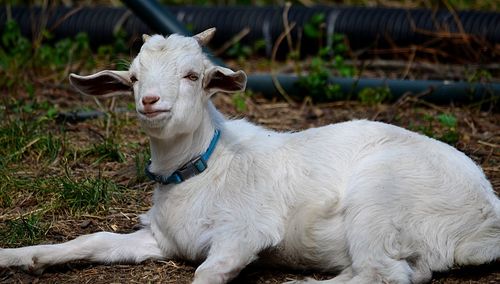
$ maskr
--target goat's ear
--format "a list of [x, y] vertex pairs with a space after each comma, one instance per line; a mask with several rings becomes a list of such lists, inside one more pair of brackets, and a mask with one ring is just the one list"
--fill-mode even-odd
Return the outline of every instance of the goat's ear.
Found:
[[117, 95], [132, 94], [132, 83], [130, 79], [128, 71], [118, 71], [104, 70], [92, 75], [82, 76], [74, 74], [70, 74], [69, 78], [71, 85], [83, 94], [95, 96], [107, 97]]
[[231, 93], [244, 91], [246, 86], [247, 78], [246, 74], [242, 70], [235, 72], [227, 68], [217, 66], [210, 68], [206, 73], [203, 82], [203, 86], [209, 95], [211, 95], [217, 92], [222, 92]]
[[208, 29], [193, 36], [193, 38], [197, 40], [201, 47], [202, 46], [206, 46], [213, 37], [215, 33], [216, 29], [216, 28], [213, 27]]

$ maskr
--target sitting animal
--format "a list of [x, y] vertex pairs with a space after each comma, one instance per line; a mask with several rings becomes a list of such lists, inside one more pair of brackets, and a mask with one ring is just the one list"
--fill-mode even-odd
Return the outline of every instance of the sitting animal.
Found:
[[[84, 94], [101, 97], [122, 94], [134, 94], [138, 119], [150, 140], [151, 160], [146, 171], [149, 177], [157, 182], [152, 207], [141, 219], [142, 229], [129, 234], [101, 232], [83, 236], [62, 244], [42, 245], [0, 250], [0, 267], [20, 267], [33, 272], [42, 272], [47, 266], [78, 260], [86, 260], [105, 263], [137, 263], [149, 259], [165, 259], [180, 258], [200, 263], [195, 273], [193, 283], [227, 283], [249, 264], [257, 261], [289, 268], [339, 272], [338, 276], [322, 283], [422, 283], [430, 280], [434, 271], [444, 271], [455, 265], [477, 265], [500, 259], [500, 201], [480, 168], [468, 157], [447, 144], [392, 125], [362, 120], [345, 122], [293, 133], [278, 133], [255, 125], [247, 121], [226, 119], [211, 103], [210, 98], [216, 92], [241, 92], [246, 86], [246, 73], [212, 65], [201, 49], [215, 33], [213, 28], [191, 37], [177, 35], [144, 37], [144, 44], [128, 71], [103, 71], [88, 76], [70, 75], [71, 85]], [[306, 278], [307, 283], [317, 282]]]

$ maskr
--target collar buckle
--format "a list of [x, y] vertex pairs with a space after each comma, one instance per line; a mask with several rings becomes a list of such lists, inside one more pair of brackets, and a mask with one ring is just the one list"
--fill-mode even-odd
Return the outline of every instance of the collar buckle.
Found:
[[206, 161], [200, 156], [197, 157], [186, 164], [172, 174], [178, 176], [179, 183], [192, 177], [201, 173], [206, 170], [207, 166]]

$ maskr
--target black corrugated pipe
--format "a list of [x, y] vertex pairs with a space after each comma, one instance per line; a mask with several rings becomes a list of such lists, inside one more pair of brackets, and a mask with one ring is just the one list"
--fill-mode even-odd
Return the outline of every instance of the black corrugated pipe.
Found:
[[[56, 39], [74, 36], [77, 32], [87, 32], [93, 45], [111, 43], [115, 27], [119, 25], [132, 37], [154, 32], [161, 33], [172, 31], [178, 32], [184, 29], [175, 23], [175, 19], [196, 33], [211, 27], [218, 27], [218, 32], [213, 40], [214, 45], [220, 45], [245, 28], [250, 28], [250, 32], [240, 42], [250, 45], [257, 40], [265, 40], [269, 52], [277, 37], [284, 31], [282, 17], [284, 7], [272, 6], [263, 7], [223, 6], [202, 7], [196, 6], [169, 7], [160, 5], [155, 1], [144, 1], [129, 0], [125, 1], [135, 12], [144, 11], [144, 15], [129, 13], [126, 8], [114, 7], [79, 7], [75, 8], [61, 7], [44, 11], [44, 15], [48, 17], [47, 26], [50, 30], [56, 23], [60, 24], [51, 30]], [[455, 14], [445, 10], [433, 11], [426, 9], [411, 9], [368, 7], [318, 6], [311, 7], [292, 6], [288, 12], [289, 23], [296, 22], [296, 27], [291, 33], [294, 38], [313, 15], [320, 13], [325, 14], [326, 34], [340, 33], [346, 35], [352, 48], [382, 47], [394, 44], [401, 46], [409, 44], [420, 44], [442, 36], [442, 43], [446, 43], [449, 50], [455, 45], [448, 32], [458, 39], [461, 29], [467, 35], [479, 40], [493, 44], [500, 44], [500, 13], [477, 11], [459, 11]], [[39, 28], [31, 19], [39, 19], [42, 12], [41, 8], [12, 7], [12, 17], [20, 23], [23, 35], [32, 36], [32, 27]], [[317, 52], [318, 41], [303, 37], [304, 52]], [[5, 7], [0, 7], [0, 32], [3, 28], [7, 15]], [[163, 13], [166, 9], [170, 16]]]
[[[445, 27], [452, 32], [458, 30], [450, 12], [439, 12], [435, 14], [426, 10], [408, 10], [384, 8], [335, 7], [292, 7], [289, 12], [290, 22], [295, 21], [298, 26], [303, 25], [314, 13], [326, 12], [327, 32], [344, 32], [352, 43], [371, 44], [370, 40], [386, 35], [393, 40], [418, 42], [426, 37], [417, 33], [411, 27], [412, 18], [415, 27], [427, 30], [431, 30], [437, 26]], [[278, 7], [209, 7], [177, 7], [170, 10], [185, 24], [190, 24], [196, 33], [213, 26], [217, 27], [218, 31], [214, 40], [225, 41], [241, 30], [246, 25], [252, 27], [252, 31], [246, 40], [256, 40], [252, 35], [262, 36], [272, 44], [274, 39], [282, 30], [282, 8]], [[109, 43], [113, 41], [113, 31], [118, 23], [131, 35], [139, 36], [151, 32], [136, 16], [127, 15], [127, 11], [121, 8], [111, 8], [107, 7], [91, 8], [87, 7], [74, 9], [64, 7], [48, 12], [47, 27], [55, 27], [52, 31], [56, 38], [73, 36], [78, 32], [87, 32], [93, 43]], [[339, 84], [344, 92], [354, 95], [365, 87], [389, 87], [394, 99], [408, 92], [415, 93], [428, 92], [427, 99], [434, 102], [464, 101], [468, 102], [500, 96], [500, 84], [470, 84], [461, 82], [418, 81], [402, 80], [331, 78], [331, 83]], [[465, 31], [495, 43], [500, 43], [500, 19], [498, 13], [476, 12], [459, 12], [458, 16], [461, 20]], [[12, 8], [12, 16], [20, 25], [24, 35], [32, 35], [32, 24], [30, 19], [40, 17], [41, 9]], [[248, 88], [270, 96], [277, 93], [270, 74], [248, 76]], [[288, 93], [299, 96], [307, 96], [307, 90], [301, 90], [296, 86], [297, 76], [279, 75], [278, 80]], [[6, 12], [4, 7], [0, 12], [0, 26], [6, 21]], [[142, 17], [157, 17], [156, 13], [144, 13]], [[146, 1], [133, 1], [140, 5]], [[308, 42], [307, 46], [313, 45]]]

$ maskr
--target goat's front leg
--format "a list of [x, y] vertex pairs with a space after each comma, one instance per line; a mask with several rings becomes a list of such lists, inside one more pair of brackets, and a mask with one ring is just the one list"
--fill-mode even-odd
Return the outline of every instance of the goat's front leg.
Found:
[[78, 260], [88, 260], [93, 262], [106, 263], [138, 263], [148, 259], [163, 259], [165, 255], [159, 247], [154, 237], [149, 229], [144, 229], [128, 234], [120, 234], [105, 232], [96, 233], [79, 237], [75, 239], [65, 243], [50, 245], [40, 245], [10, 249], [0, 249], [0, 267], [19, 267], [33, 273], [41, 273], [47, 267], [52, 265], [65, 263]]
[[193, 284], [210, 284], [227, 283], [238, 275], [240, 271], [257, 258], [257, 255], [259, 251], [256, 246], [246, 242], [239, 242], [236, 240], [223, 240], [212, 244], [207, 258], [196, 270]]

